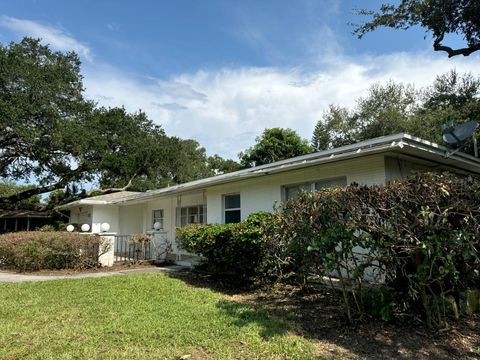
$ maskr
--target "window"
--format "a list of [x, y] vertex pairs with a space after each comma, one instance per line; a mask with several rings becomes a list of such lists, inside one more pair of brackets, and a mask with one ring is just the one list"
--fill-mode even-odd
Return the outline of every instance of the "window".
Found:
[[322, 188], [339, 187], [344, 187], [347, 185], [347, 181], [346, 177], [339, 177], [341, 178], [330, 179], [318, 181], [314, 183], [315, 190], [324, 189]]
[[306, 184], [301, 184], [295, 185], [285, 186], [285, 199], [287, 200], [292, 199], [297, 197], [300, 191], [309, 191], [313, 190], [312, 188], [312, 184], [308, 183], [304, 183]]
[[329, 179], [312, 182], [284, 186], [284, 196], [285, 200], [293, 199], [297, 197], [300, 191], [309, 191], [318, 190], [323, 188], [336, 187], [342, 187], [347, 185], [347, 181], [346, 177], [338, 177], [340, 178]]
[[240, 194], [232, 194], [228, 195], [224, 195], [224, 224], [233, 223], [237, 223], [241, 221], [241, 211]]
[[163, 209], [156, 209], [158, 210], [153, 210], [153, 214], [152, 227], [153, 229], [153, 225], [157, 222], [160, 223], [160, 229], [164, 229], [164, 213]]
[[177, 226], [183, 227], [187, 225], [194, 224], [202, 224], [206, 223], [206, 207], [203, 205], [199, 205], [197, 206], [193, 206], [177, 208]]

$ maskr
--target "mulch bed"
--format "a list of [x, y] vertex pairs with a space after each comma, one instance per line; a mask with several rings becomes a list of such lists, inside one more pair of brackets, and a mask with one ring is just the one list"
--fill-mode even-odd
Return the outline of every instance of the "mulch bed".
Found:
[[181, 279], [194, 287], [207, 287], [224, 293], [226, 300], [246, 304], [269, 311], [273, 315], [288, 319], [292, 326], [292, 331], [312, 340], [317, 346], [322, 355], [344, 359], [480, 359], [480, 314], [451, 323], [447, 328], [436, 331], [430, 331], [424, 327], [420, 321], [411, 318], [399, 319], [390, 323], [375, 320], [360, 322], [353, 326], [348, 324], [343, 314], [342, 304], [339, 300], [338, 294], [327, 288], [311, 288], [306, 290], [293, 286], [283, 285], [267, 290], [242, 290], [228, 282], [205, 274], [190, 272], [181, 272], [168, 275]]

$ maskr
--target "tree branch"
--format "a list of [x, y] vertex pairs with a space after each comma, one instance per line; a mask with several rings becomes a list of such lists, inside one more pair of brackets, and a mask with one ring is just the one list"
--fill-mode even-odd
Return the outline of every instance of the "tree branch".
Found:
[[88, 195], [92, 194], [94, 192], [100, 192], [102, 195], [111, 193], [125, 191], [129, 189], [132, 185], [133, 181], [137, 176], [137, 174], [134, 174], [125, 186], [121, 188], [110, 188], [99, 190], [94, 190], [88, 193]]
[[19, 201], [30, 198], [32, 196], [41, 194], [49, 192], [60, 189], [66, 186], [69, 182], [73, 181], [78, 178], [79, 175], [87, 171], [87, 167], [80, 166], [69, 174], [69, 175], [62, 178], [57, 182], [53, 184], [43, 186], [39, 186], [34, 188], [25, 190], [15, 194], [0, 197], [0, 205], [6, 206], [14, 204]]
[[26, 199], [30, 198], [32, 196], [41, 194], [59, 189], [64, 187], [68, 184], [69, 180], [63, 179], [57, 183], [26, 190], [20, 192], [9, 196], [0, 197], [0, 204], [8, 204], [10, 205], [16, 202]]
[[440, 43], [443, 41], [444, 35], [443, 33], [442, 35], [438, 36], [437, 37], [434, 42], [434, 51], [443, 51], [447, 52], [449, 58], [459, 55], [468, 56], [474, 52], [480, 50], [480, 44], [474, 45], [468, 47], [457, 49], [453, 49]]

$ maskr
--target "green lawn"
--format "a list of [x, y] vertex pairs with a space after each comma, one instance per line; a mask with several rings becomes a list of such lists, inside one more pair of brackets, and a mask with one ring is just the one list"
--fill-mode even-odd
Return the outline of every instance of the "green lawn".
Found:
[[304, 338], [290, 333], [286, 320], [275, 317], [264, 311], [226, 300], [222, 294], [206, 289], [193, 288], [181, 281], [162, 274], [143, 274], [136, 275], [17, 284], [0, 284], [0, 359], [178, 359], [181, 355], [191, 354], [190, 359], [315, 359], [314, 345]]

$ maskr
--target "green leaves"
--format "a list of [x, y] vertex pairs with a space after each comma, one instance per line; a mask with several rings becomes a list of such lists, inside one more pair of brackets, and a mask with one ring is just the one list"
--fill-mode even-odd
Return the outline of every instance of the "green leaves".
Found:
[[256, 270], [265, 255], [266, 232], [268, 228], [268, 224], [271, 223], [272, 215], [264, 212], [260, 212], [252, 214], [245, 220], [239, 223], [230, 224], [191, 225], [181, 228], [177, 228], [177, 239], [183, 248], [189, 252], [200, 254], [205, 257], [205, 265], [208, 270], [220, 275], [228, 275], [233, 277], [238, 281], [249, 281], [254, 275], [258, 275]]
[[[449, 57], [460, 55], [468, 56], [474, 52], [480, 50], [480, 5], [477, 1], [465, 0], [401, 0], [398, 5], [392, 5], [382, 4], [379, 11], [370, 11], [365, 9], [357, 10], [357, 14], [370, 17], [371, 20], [360, 26], [356, 26], [354, 32], [359, 38], [363, 37], [366, 33], [373, 31], [380, 27], [388, 27], [396, 29], [407, 29], [413, 26], [419, 25], [432, 34], [434, 41], [433, 47], [435, 51], [445, 51]], [[460, 48], [454, 49], [444, 43], [444, 38], [446, 34], [459, 34], [465, 40], [466, 46]]]
[[[470, 74], [459, 75], [455, 70], [439, 76], [431, 86], [418, 90], [410, 86], [391, 82], [382, 85], [376, 84], [371, 87], [366, 97], [357, 100], [357, 106], [352, 109], [331, 105], [315, 128], [312, 140], [312, 146], [317, 150], [323, 150], [370, 139], [376, 137], [405, 132], [418, 137], [439, 143], [443, 142], [441, 135], [441, 126], [451, 120], [459, 123], [477, 119], [480, 112], [480, 79]], [[467, 153], [472, 149], [466, 148]]]
[[[379, 280], [395, 292], [398, 303], [412, 312], [424, 315], [429, 326], [439, 326], [446, 317], [436, 305], [439, 300], [479, 284], [480, 254], [480, 211], [477, 194], [480, 188], [480, 180], [470, 177], [462, 178], [453, 174], [424, 173], [381, 186], [365, 187], [354, 186], [303, 193], [297, 198], [284, 203], [280, 211], [274, 215], [277, 224], [270, 234], [266, 248], [270, 264], [275, 263], [274, 270], [279, 279], [299, 280], [335, 277], [345, 295], [344, 300], [347, 309], [355, 308], [361, 316], [365, 309], [383, 318], [391, 315], [393, 305], [380, 299], [364, 298], [364, 280]], [[371, 309], [367, 302], [375, 303], [378, 299], [381, 309]]]
[[266, 164], [296, 156], [303, 155], [311, 152], [312, 148], [308, 144], [306, 140], [300, 138], [296, 132], [290, 129], [273, 128], [271, 129], [265, 129], [261, 136], [256, 138], [256, 144], [250, 148], [239, 154], [240, 164], [245, 168]]
[[0, 46], [0, 123], [3, 131], [0, 137], [0, 146], [2, 153], [0, 159], [0, 174], [4, 177], [27, 180], [33, 175], [46, 182], [64, 176], [65, 169], [71, 170], [70, 162], [76, 155], [65, 142], [62, 135], [66, 125], [79, 119], [91, 108], [91, 104], [82, 97], [83, 86], [79, 69], [80, 61], [74, 53], [53, 52], [46, 46], [41, 45], [39, 40], [25, 38], [19, 43], [11, 43], [9, 47]]
[[78, 233], [56, 232], [33, 232], [19, 232], [0, 235], [0, 259], [2, 259], [2, 267], [10, 268], [20, 271], [34, 271], [46, 269], [86, 269], [98, 266], [99, 249], [103, 249], [106, 244], [98, 237]]
[[195, 141], [167, 136], [160, 125], [155, 124], [144, 112], [129, 113], [123, 108], [107, 108], [99, 107], [84, 98], [82, 77], [80, 71], [80, 60], [75, 53], [54, 52], [47, 46], [41, 45], [40, 40], [25, 38], [20, 42], [0, 47], [0, 124], [2, 130], [0, 134], [0, 176], [16, 181], [35, 182], [36, 186], [28, 192], [21, 192], [12, 197], [0, 196], [0, 202], [9, 205], [30, 196], [65, 188], [69, 183], [98, 180], [103, 189], [122, 189], [128, 185], [130, 189], [142, 191], [190, 181], [213, 175], [215, 170], [228, 171], [235, 168], [237, 163], [217, 157], [207, 164], [206, 150]]

